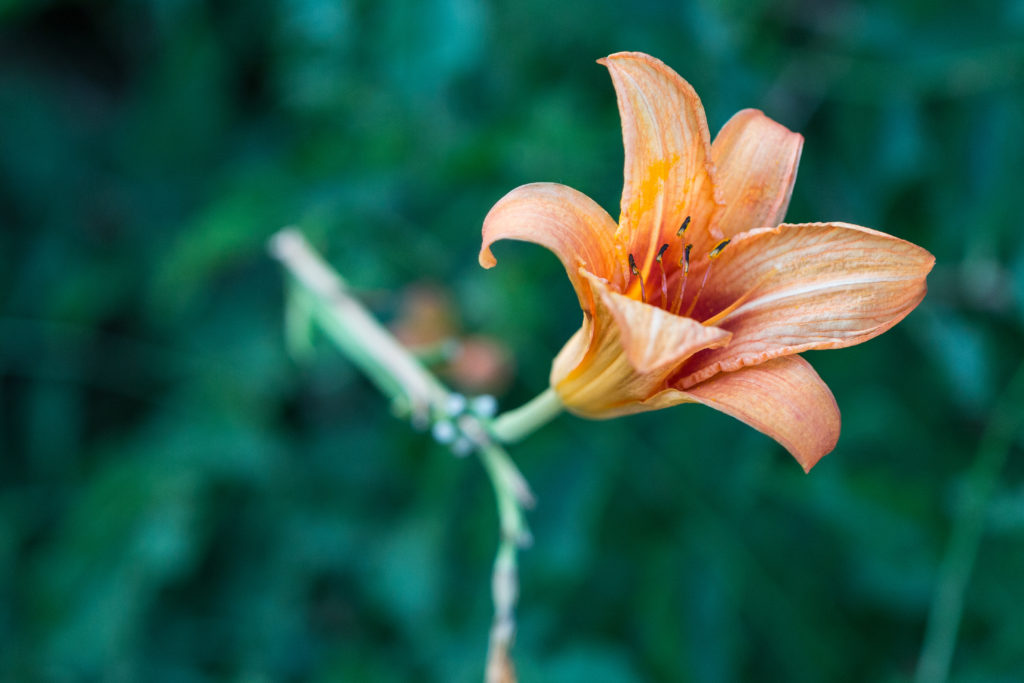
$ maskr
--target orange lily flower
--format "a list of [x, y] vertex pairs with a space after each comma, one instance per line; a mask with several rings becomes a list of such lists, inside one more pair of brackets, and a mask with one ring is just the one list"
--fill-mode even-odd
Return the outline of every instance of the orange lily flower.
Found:
[[609, 69], [617, 93], [625, 147], [625, 179], [618, 224], [589, 197], [571, 188], [547, 182], [517, 187], [496, 204], [485, 219], [479, 262], [487, 269], [497, 264], [489, 246], [498, 239], [527, 240], [552, 250], [565, 266], [584, 313], [583, 325], [553, 360], [551, 387], [568, 410], [585, 418], [606, 418], [691, 402], [704, 404], [735, 417], [780, 442], [807, 471], [836, 446], [840, 427], [840, 413], [830, 389], [799, 352], [850, 346], [877, 336], [899, 322], [923, 299], [934, 256], [918, 246], [872, 229], [843, 223], [782, 224], [792, 191], [804, 139], [753, 108], [732, 116], [712, 144], [703, 108], [694, 88], [660, 61], [642, 53], [618, 53], [598, 61]]

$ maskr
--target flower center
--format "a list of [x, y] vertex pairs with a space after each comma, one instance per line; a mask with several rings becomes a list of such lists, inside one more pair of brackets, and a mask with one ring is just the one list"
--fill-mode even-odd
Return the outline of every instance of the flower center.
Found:
[[[688, 317], [693, 313], [707, 284], [714, 261], [718, 258], [729, 243], [731, 239], [724, 239], [714, 246], [707, 254], [707, 265], [704, 269], [700, 284], [684, 312], [683, 305], [686, 298], [690, 267], [691, 252], [694, 245], [686, 239], [686, 232], [691, 222], [691, 217], [687, 216], [675, 234], [679, 238], [680, 256], [677, 269], [671, 267], [666, 271], [665, 256], [670, 247], [668, 243], [661, 244], [653, 263], [643, 271], [638, 266], [632, 252], [628, 256], [628, 263], [631, 276], [627, 286], [627, 291], [635, 285], [639, 288], [641, 301], [657, 306], [671, 313]], [[712, 317], [719, 320], [722, 313]], [[669, 297], [674, 289], [675, 297]], [[671, 277], [674, 283], [669, 283]]]

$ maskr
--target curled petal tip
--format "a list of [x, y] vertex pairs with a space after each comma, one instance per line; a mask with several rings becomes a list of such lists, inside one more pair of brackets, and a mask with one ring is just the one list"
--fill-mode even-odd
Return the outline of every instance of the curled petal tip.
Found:
[[493, 268], [497, 263], [496, 259], [488, 246], [484, 246], [479, 252], [478, 259], [479, 264], [485, 269]]
[[589, 288], [578, 276], [577, 269], [580, 262], [586, 263], [592, 273], [614, 280], [617, 268], [612, 238], [616, 228], [614, 220], [590, 198], [574, 189], [553, 183], [532, 183], [512, 190], [495, 204], [485, 218], [482, 229], [482, 244], [478, 259], [483, 268], [493, 267], [497, 262], [489, 247], [496, 241], [506, 239], [530, 242], [546, 247], [556, 255], [565, 267], [582, 303], [590, 301]]

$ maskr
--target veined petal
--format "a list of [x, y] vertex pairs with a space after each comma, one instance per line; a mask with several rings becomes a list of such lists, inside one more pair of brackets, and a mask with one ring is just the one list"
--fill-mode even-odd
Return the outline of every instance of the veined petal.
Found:
[[737, 113], [726, 123], [712, 144], [712, 157], [716, 170], [716, 183], [725, 206], [720, 214], [718, 226], [727, 239], [752, 228], [776, 226], [784, 219], [796, 177], [804, 137], [789, 130], [755, 109], [747, 109]]
[[702, 104], [691, 86], [661, 61], [642, 53], [618, 53], [598, 61], [608, 68], [616, 90], [622, 123], [625, 152], [624, 184], [618, 237], [644, 270], [651, 264], [660, 245], [678, 241], [674, 235], [687, 215], [692, 217], [691, 241], [697, 243], [697, 253], [702, 253], [721, 235], [713, 225], [718, 206], [712, 174], [710, 137]]
[[681, 393], [686, 397], [733, 416], [774, 439], [787, 449], [807, 472], [836, 445], [840, 430], [840, 412], [831, 391], [809, 363], [799, 356], [787, 356], [734, 372], [722, 373]]
[[532, 242], [550, 249], [561, 261], [575, 289], [584, 310], [592, 310], [593, 304], [588, 283], [580, 277], [580, 267], [621, 286], [623, 278], [624, 259], [616, 258], [617, 251], [614, 245], [615, 222], [597, 203], [582, 193], [567, 186], [551, 183], [533, 183], [514, 189], [497, 202], [485, 218], [482, 231], [483, 241], [478, 261], [485, 268], [491, 268], [497, 263], [489, 247], [499, 239], [511, 239]]
[[688, 388], [722, 371], [730, 371], [811, 349], [840, 348], [863, 342], [891, 328], [911, 311], [926, 294], [926, 276], [935, 262], [931, 253], [909, 242], [863, 227], [839, 223], [783, 225], [773, 229], [758, 229], [739, 234], [716, 262], [699, 306], [693, 315], [697, 320], [707, 320], [741, 299], [742, 303], [715, 323], [734, 334], [728, 347], [703, 351], [687, 361], [676, 385]]
[[655, 373], [672, 364], [678, 364], [698, 351], [727, 345], [732, 334], [723, 329], [710, 325], [706, 326], [690, 318], [680, 316], [612, 291], [599, 278], [583, 273], [587, 278], [618, 326], [621, 345], [630, 363], [637, 372], [643, 374]]
[[684, 360], [697, 351], [727, 343], [730, 334], [721, 329], [668, 313], [656, 307], [636, 301], [610, 290], [605, 281], [581, 269], [581, 276], [588, 281], [595, 295], [595, 309], [592, 315], [585, 315], [582, 328], [569, 340], [552, 365], [551, 384], [561, 400], [571, 412], [586, 417], [600, 419], [664, 407], [664, 402], [645, 403], [667, 388], [666, 381]]

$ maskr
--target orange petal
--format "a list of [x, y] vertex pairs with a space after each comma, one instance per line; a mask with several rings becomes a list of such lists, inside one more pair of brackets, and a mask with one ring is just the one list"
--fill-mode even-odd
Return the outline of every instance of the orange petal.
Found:
[[840, 412], [831, 391], [809, 363], [799, 356], [789, 356], [775, 359], [760, 365], [718, 375], [681, 393], [691, 399], [733, 416], [774, 439], [787, 449], [807, 472], [836, 445], [840, 430]]
[[641, 374], [654, 373], [673, 363], [677, 364], [703, 349], [719, 347], [727, 345], [732, 333], [711, 325], [706, 326], [690, 318], [680, 316], [612, 291], [598, 278], [585, 274], [619, 329], [621, 346], [634, 369]]
[[716, 169], [716, 183], [725, 206], [720, 215], [718, 226], [726, 237], [732, 237], [741, 232], [758, 227], [774, 227], [784, 219], [794, 185], [804, 137], [791, 131], [754, 109], [746, 109], [735, 114], [719, 133], [712, 145], [712, 156]]
[[758, 229], [737, 235], [715, 263], [701, 302], [693, 316], [700, 321], [711, 317], [743, 296], [744, 303], [715, 323], [735, 335], [727, 348], [703, 351], [687, 362], [677, 384], [686, 389], [722, 371], [733, 371], [778, 357], [813, 349], [840, 348], [863, 342], [891, 328], [919, 304], [926, 291], [925, 277], [935, 263], [932, 254], [909, 242], [863, 227], [839, 223], [821, 224], [781, 225], [773, 229]]
[[598, 205], [587, 196], [569, 187], [552, 183], [536, 183], [522, 186], [508, 193], [490, 210], [483, 224], [483, 241], [479, 257], [480, 264], [485, 268], [490, 268], [497, 264], [489, 246], [499, 239], [511, 239], [532, 242], [545, 247], [554, 252], [564, 266], [585, 310], [592, 310], [593, 304], [589, 286], [579, 273], [580, 266], [621, 286], [623, 278], [624, 259], [617, 259], [613, 238], [616, 227], [614, 220]]
[[703, 253], [720, 235], [712, 225], [718, 207], [712, 175], [710, 137], [702, 104], [691, 86], [661, 61], [642, 53], [618, 53], [598, 61], [608, 68], [616, 90], [622, 123], [625, 152], [624, 188], [622, 196], [619, 237], [645, 273], [661, 244], [678, 242], [675, 233], [687, 215], [692, 216], [691, 240], [698, 244], [697, 253]]
[[698, 351], [727, 343], [730, 333], [712, 326], [705, 326], [691, 319], [674, 315], [656, 307], [633, 300], [609, 289], [607, 283], [581, 269], [581, 275], [589, 281], [595, 295], [596, 305], [592, 315], [585, 316], [583, 325], [557, 356], [552, 367], [551, 384], [561, 400], [571, 412], [585, 417], [600, 419], [663, 407], [662, 403], [644, 403], [667, 388], [666, 381], [686, 358]]

